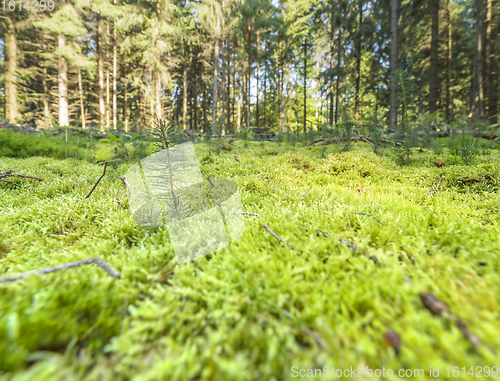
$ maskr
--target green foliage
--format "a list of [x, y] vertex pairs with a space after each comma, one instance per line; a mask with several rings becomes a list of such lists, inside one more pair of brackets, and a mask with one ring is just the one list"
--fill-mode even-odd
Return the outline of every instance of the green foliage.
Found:
[[60, 138], [54, 137], [44, 137], [42, 138], [35, 135], [28, 135], [0, 129], [0, 157], [5, 156], [10, 157], [27, 158], [33, 156], [43, 156], [55, 158], [65, 158], [65, 147], [64, 143]]
[[144, 158], [146, 155], [146, 140], [145, 142], [146, 134], [144, 133], [137, 133], [130, 135], [122, 132], [118, 137], [110, 133], [109, 135], [109, 139], [100, 139], [99, 142], [105, 142], [110, 143], [114, 146], [113, 151], [114, 152], [112, 166], [118, 166], [119, 162], [128, 161], [135, 161]]

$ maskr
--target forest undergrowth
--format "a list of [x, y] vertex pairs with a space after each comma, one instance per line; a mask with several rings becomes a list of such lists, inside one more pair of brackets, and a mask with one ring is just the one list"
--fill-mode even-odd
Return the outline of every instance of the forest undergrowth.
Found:
[[[291, 368], [342, 368], [368, 366], [373, 369], [423, 369], [428, 380], [430, 368], [445, 367], [497, 366], [500, 355], [500, 290], [499, 165], [497, 150], [476, 157], [468, 165], [446, 148], [437, 153], [427, 149], [412, 152], [410, 165], [402, 165], [393, 157], [375, 155], [367, 143], [353, 143], [349, 152], [340, 152], [344, 144], [332, 145], [335, 154], [318, 147], [292, 147], [286, 144], [236, 141], [218, 155], [205, 143], [194, 144], [204, 177], [231, 179], [239, 185], [244, 211], [259, 215], [246, 215], [246, 233], [230, 247], [200, 259], [178, 265], [166, 228], [140, 228], [131, 221], [125, 186], [120, 179], [131, 164], [111, 166], [89, 199], [83, 199], [103, 172], [103, 166], [69, 158], [0, 158], [0, 172], [14, 170], [19, 174], [44, 178], [40, 181], [12, 176], [11, 183], [0, 182], [0, 277], [96, 257], [100, 257], [122, 273], [118, 280], [96, 265], [89, 265], [43, 275], [33, 275], [13, 283], [0, 283], [0, 366], [5, 380], [190, 380], [291, 380]], [[452, 311], [433, 315], [420, 294], [430, 292]], [[285, 241], [280, 242], [264, 228], [264, 224]], [[112, 158], [110, 149], [101, 152], [103, 160]], [[460, 328], [452, 316], [458, 316], [467, 329]], [[395, 333], [400, 340], [386, 340]]]

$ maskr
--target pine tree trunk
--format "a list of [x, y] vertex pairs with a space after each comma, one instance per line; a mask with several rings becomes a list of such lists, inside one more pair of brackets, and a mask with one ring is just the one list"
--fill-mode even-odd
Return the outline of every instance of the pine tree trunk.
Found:
[[44, 114], [43, 114], [45, 118], [49, 118], [50, 116], [50, 112], [49, 103], [50, 101], [48, 88], [47, 81], [48, 75], [46, 66], [43, 67], [42, 84], [44, 93], [43, 100], [43, 106]]
[[[339, 119], [339, 101], [340, 79], [340, 74], [337, 75], [336, 86], [336, 91], [335, 112], [335, 124], [337, 124]], [[337, 65], [339, 71], [341, 67], [341, 59], [342, 37], [342, 27], [343, 29], [342, 25], [339, 30], [338, 42], [337, 59]]]
[[204, 69], [204, 78], [202, 79], [203, 89], [203, 122], [202, 129], [203, 127], [203, 132], [204, 134], [207, 130], [207, 90], [206, 92], [207, 86], [205, 80], [206, 69]]
[[[113, 27], [113, 112], [112, 110], [113, 116], [113, 129], [117, 131], [117, 35], [115, 25]], [[113, 0], [113, 4], [116, 5], [116, 0]]]
[[304, 134], [308, 133], [307, 132], [307, 87], [306, 89], [307, 83], [307, 37], [304, 42], [304, 66], [303, 87], [303, 100], [304, 104], [303, 113], [303, 124]]
[[[59, 101], [59, 127], [65, 127], [69, 126], [68, 105], [68, 95], [67, 72], [67, 66], [65, 58], [61, 55], [59, 55], [58, 60], [58, 79]], [[60, 50], [64, 49], [66, 42], [65, 36], [62, 34], [58, 34], [58, 47]]]
[[80, 67], [78, 67], [78, 83], [79, 87], [80, 103], [80, 109], [81, 119], [82, 129], [86, 129], [85, 112], [83, 97], [83, 88], [82, 84], [81, 71]]
[[102, 36], [102, 20], [98, 15], [97, 46], [97, 52], [98, 88], [99, 115], [100, 132], [105, 132], [105, 114], [104, 91], [104, 64], [103, 59]]
[[[159, 69], [157, 69], [156, 72], [156, 116], [157, 120], [161, 120], [162, 116], [161, 94], [161, 73]], [[157, 58], [159, 62], [159, 58], [160, 60], [159, 54]]]
[[430, 2], [431, 6], [431, 16], [432, 20], [431, 41], [430, 64], [429, 91], [429, 111], [432, 115], [437, 109], [437, 105], [439, 85], [438, 69], [439, 37], [439, 5], [440, 0], [434, 0]]
[[259, 66], [260, 60], [260, 46], [259, 31], [257, 31], [257, 47], [256, 68], [256, 96], [257, 94], [256, 103], [256, 126], [258, 129], [259, 125], [259, 70], [260, 64]]
[[267, 120], [267, 84], [268, 74], [267, 59], [268, 45], [268, 41], [266, 41], [266, 49], [265, 60], [265, 64], [264, 89], [264, 126], [267, 130], [268, 125]]
[[362, 0], [358, 0], [359, 14], [359, 18], [358, 35], [356, 45], [357, 56], [356, 59], [356, 72], [355, 95], [355, 111], [354, 116], [355, 120], [359, 120], [360, 108], [360, 84], [361, 72], [360, 74], [361, 68], [361, 56], [362, 52], [361, 51], [362, 27], [363, 5]]
[[389, 124], [389, 129], [394, 131], [397, 127], [397, 83], [396, 72], [398, 64], [398, 40], [399, 0], [391, 0], [391, 61], [390, 65], [391, 75], [390, 107]]
[[243, 66], [242, 78], [243, 80], [243, 107], [244, 123], [245, 127], [249, 127], [249, 125], [247, 125], [246, 116], [247, 103], [248, 99], [247, 92], [248, 92], [247, 85], [247, 80], [246, 67], [247, 67], [246, 63], [246, 59], [244, 59]]
[[231, 92], [230, 94], [231, 86], [231, 56], [229, 52], [229, 42], [228, 44], [228, 64], [226, 73], [227, 77], [226, 93], [227, 109], [227, 119], [226, 124], [227, 132], [229, 132], [232, 130], [231, 125]]
[[184, 42], [185, 46], [184, 53], [185, 51], [185, 55], [184, 59], [185, 59], [183, 67], [183, 130], [187, 130], [187, 99], [188, 95], [187, 80], [187, 57], [189, 56], [188, 49], [186, 45], [186, 42]]
[[446, 16], [447, 15], [447, 48], [447, 62], [446, 85], [446, 114], [445, 112], [446, 123], [449, 124], [451, 120], [451, 115], [452, 111], [451, 108], [452, 104], [451, 95], [451, 71], [452, 49], [452, 32], [451, 17], [450, 6], [451, 0], [447, 0]]
[[331, 0], [330, 28], [330, 34], [331, 32], [330, 41], [330, 69], [331, 73], [330, 78], [330, 83], [329, 102], [330, 100], [329, 109], [329, 122], [330, 126], [333, 126], [334, 120], [334, 98], [335, 84], [333, 72], [334, 68], [335, 53], [334, 44], [334, 0]]
[[110, 36], [109, 29], [109, 22], [106, 22], [106, 41], [105, 39], [106, 49], [105, 47], [106, 55], [105, 57], [106, 59], [105, 63], [106, 79], [106, 129], [109, 129], [110, 125], [110, 101], [109, 68], [109, 34]]
[[500, 16], [499, 14], [500, 10], [498, 1], [492, 4], [491, 13], [491, 31], [488, 36], [489, 46], [489, 101], [488, 109], [489, 115], [489, 120], [490, 124], [498, 123], [499, 120], [498, 111], [498, 59], [495, 53], [495, 49], [497, 42], [498, 36], [500, 33], [500, 24], [499, 20]]
[[[248, 98], [247, 102], [248, 106], [246, 110], [246, 125], [249, 127], [251, 123], [251, 81], [250, 83], [251, 77], [249, 72], [247, 75], [247, 83], [248, 89], [247, 94]], [[249, 71], [250, 69], [250, 63], [249, 65]]]
[[[127, 73], [124, 73], [123, 94], [124, 101], [123, 102], [123, 107], [122, 118], [124, 122], [124, 128], [125, 132], [128, 132], [129, 128], [129, 122], [128, 101], [128, 93], [127, 95], [128, 89], [128, 79], [126, 76]], [[126, 65], [125, 63], [124, 70], [126, 70]]]
[[280, 132], [283, 132], [284, 128], [284, 45], [285, 43], [283, 39], [281, 46], [281, 59], [280, 82], [281, 87], [280, 96], [280, 128]]
[[[222, 72], [220, 73], [221, 79], [221, 105], [222, 103], [221, 110], [221, 135], [224, 136], [225, 134], [226, 127], [225, 122], [225, 98], [226, 96], [225, 91], [226, 87], [226, 83], [225, 78], [226, 80], [225, 72], [226, 68], [225, 59], [225, 54], [224, 52], [221, 56], [222, 66], [220, 71]], [[222, 50], [226, 45], [225, 40], [222, 44]]]
[[219, 38], [220, 19], [217, 15], [217, 27], [215, 44], [214, 53], [214, 60], [213, 91], [213, 101], [212, 120], [212, 124], [214, 128], [217, 121], [217, 110], [218, 96], [217, 92], [218, 88], [218, 75], [219, 45]]
[[484, 40], [483, 36], [484, 32], [484, 22], [483, 18], [484, 14], [484, 0], [476, 0], [476, 19], [477, 41], [476, 64], [476, 97], [475, 102], [476, 106], [476, 116], [480, 118], [484, 116], [484, 89], [483, 85], [484, 77], [484, 63], [483, 58], [484, 54], [483, 49], [484, 51]]
[[18, 116], [17, 99], [17, 88], [14, 84], [16, 80], [15, 72], [17, 71], [17, 42], [14, 21], [11, 17], [7, 18], [7, 26], [5, 34], [4, 44], [6, 50], [5, 54], [7, 59], [7, 69], [4, 82], [5, 84], [5, 118], [10, 123], [15, 124]]

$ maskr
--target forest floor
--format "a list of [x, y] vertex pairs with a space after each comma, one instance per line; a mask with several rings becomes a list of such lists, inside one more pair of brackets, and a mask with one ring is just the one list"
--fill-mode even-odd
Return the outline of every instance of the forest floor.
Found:
[[[230, 247], [191, 262], [177, 264], [166, 228], [140, 228], [131, 221], [125, 186], [120, 179], [130, 165], [110, 167], [90, 198], [82, 200], [103, 172], [103, 166], [80, 161], [35, 157], [24, 159], [0, 158], [0, 170], [43, 178], [41, 182], [30, 178], [11, 177], [12, 183], [0, 182], [0, 277], [95, 257], [102, 258], [122, 273], [117, 280], [94, 264], [6, 283], [0, 283], [0, 380], [293, 380], [294, 370], [329, 367], [344, 369], [368, 366], [372, 369], [423, 369], [428, 380], [430, 367], [440, 369], [440, 379], [459, 379], [451, 374], [454, 367], [460, 367], [460, 379], [473, 379], [461, 368], [500, 366], [500, 240], [499, 209], [500, 167], [497, 151], [476, 158], [469, 166], [445, 150], [438, 156], [430, 150], [414, 154], [412, 164], [403, 167], [388, 157], [375, 155], [365, 143], [356, 143], [351, 151], [320, 158], [321, 147], [291, 149], [276, 143], [252, 143], [248, 149], [237, 141], [230, 152], [210, 153], [206, 144], [195, 145], [203, 176], [232, 180], [238, 184], [244, 211], [260, 215], [245, 215], [246, 233]], [[428, 291], [448, 306], [450, 313], [437, 301], [419, 294]], [[279, 241], [262, 226], [266, 225], [291, 246]], [[445, 163], [441, 168], [432, 164], [436, 159]]]

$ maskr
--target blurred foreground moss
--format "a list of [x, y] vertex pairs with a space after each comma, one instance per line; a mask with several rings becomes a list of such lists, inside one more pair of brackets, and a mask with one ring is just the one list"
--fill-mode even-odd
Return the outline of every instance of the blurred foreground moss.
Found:
[[[245, 210], [260, 216], [246, 216], [246, 233], [233, 246], [198, 260], [177, 266], [166, 228], [141, 229], [130, 220], [125, 187], [120, 179], [129, 165], [110, 168], [90, 199], [81, 201], [103, 171], [99, 165], [37, 157], [26, 159], [0, 158], [0, 172], [15, 170], [20, 173], [44, 178], [43, 182], [13, 177], [13, 184], [0, 183], [0, 276], [96, 257], [103, 258], [123, 273], [120, 280], [113, 279], [93, 264], [0, 286], [0, 368], [4, 379], [25, 380], [188, 380], [291, 380], [291, 367], [308, 368], [368, 366], [373, 369], [424, 369], [427, 379], [429, 367], [500, 366], [500, 304], [499, 163], [496, 155], [478, 157], [473, 165], [463, 166], [458, 158], [442, 153], [438, 159], [447, 164], [439, 169], [432, 164], [437, 155], [427, 152], [415, 153], [411, 166], [400, 167], [391, 158], [376, 156], [357, 144], [354, 151], [320, 158], [321, 147], [288, 149], [285, 145], [267, 144], [264, 148], [251, 142], [248, 150], [239, 143], [217, 156], [203, 144], [195, 145], [204, 177], [231, 179], [239, 185]], [[432, 315], [422, 304], [417, 293], [430, 291], [448, 305], [482, 341], [481, 348], [474, 348], [451, 322]], [[403, 341], [399, 355], [384, 344], [383, 334], [390, 329], [398, 333]], [[378, 263], [338, 242], [337, 238], [350, 240], [376, 258]], [[262, 227], [265, 222], [296, 250], [277, 241]], [[307, 327], [324, 342], [324, 349], [300, 327]], [[443, 181], [434, 197], [427, 194], [443, 175]]]

